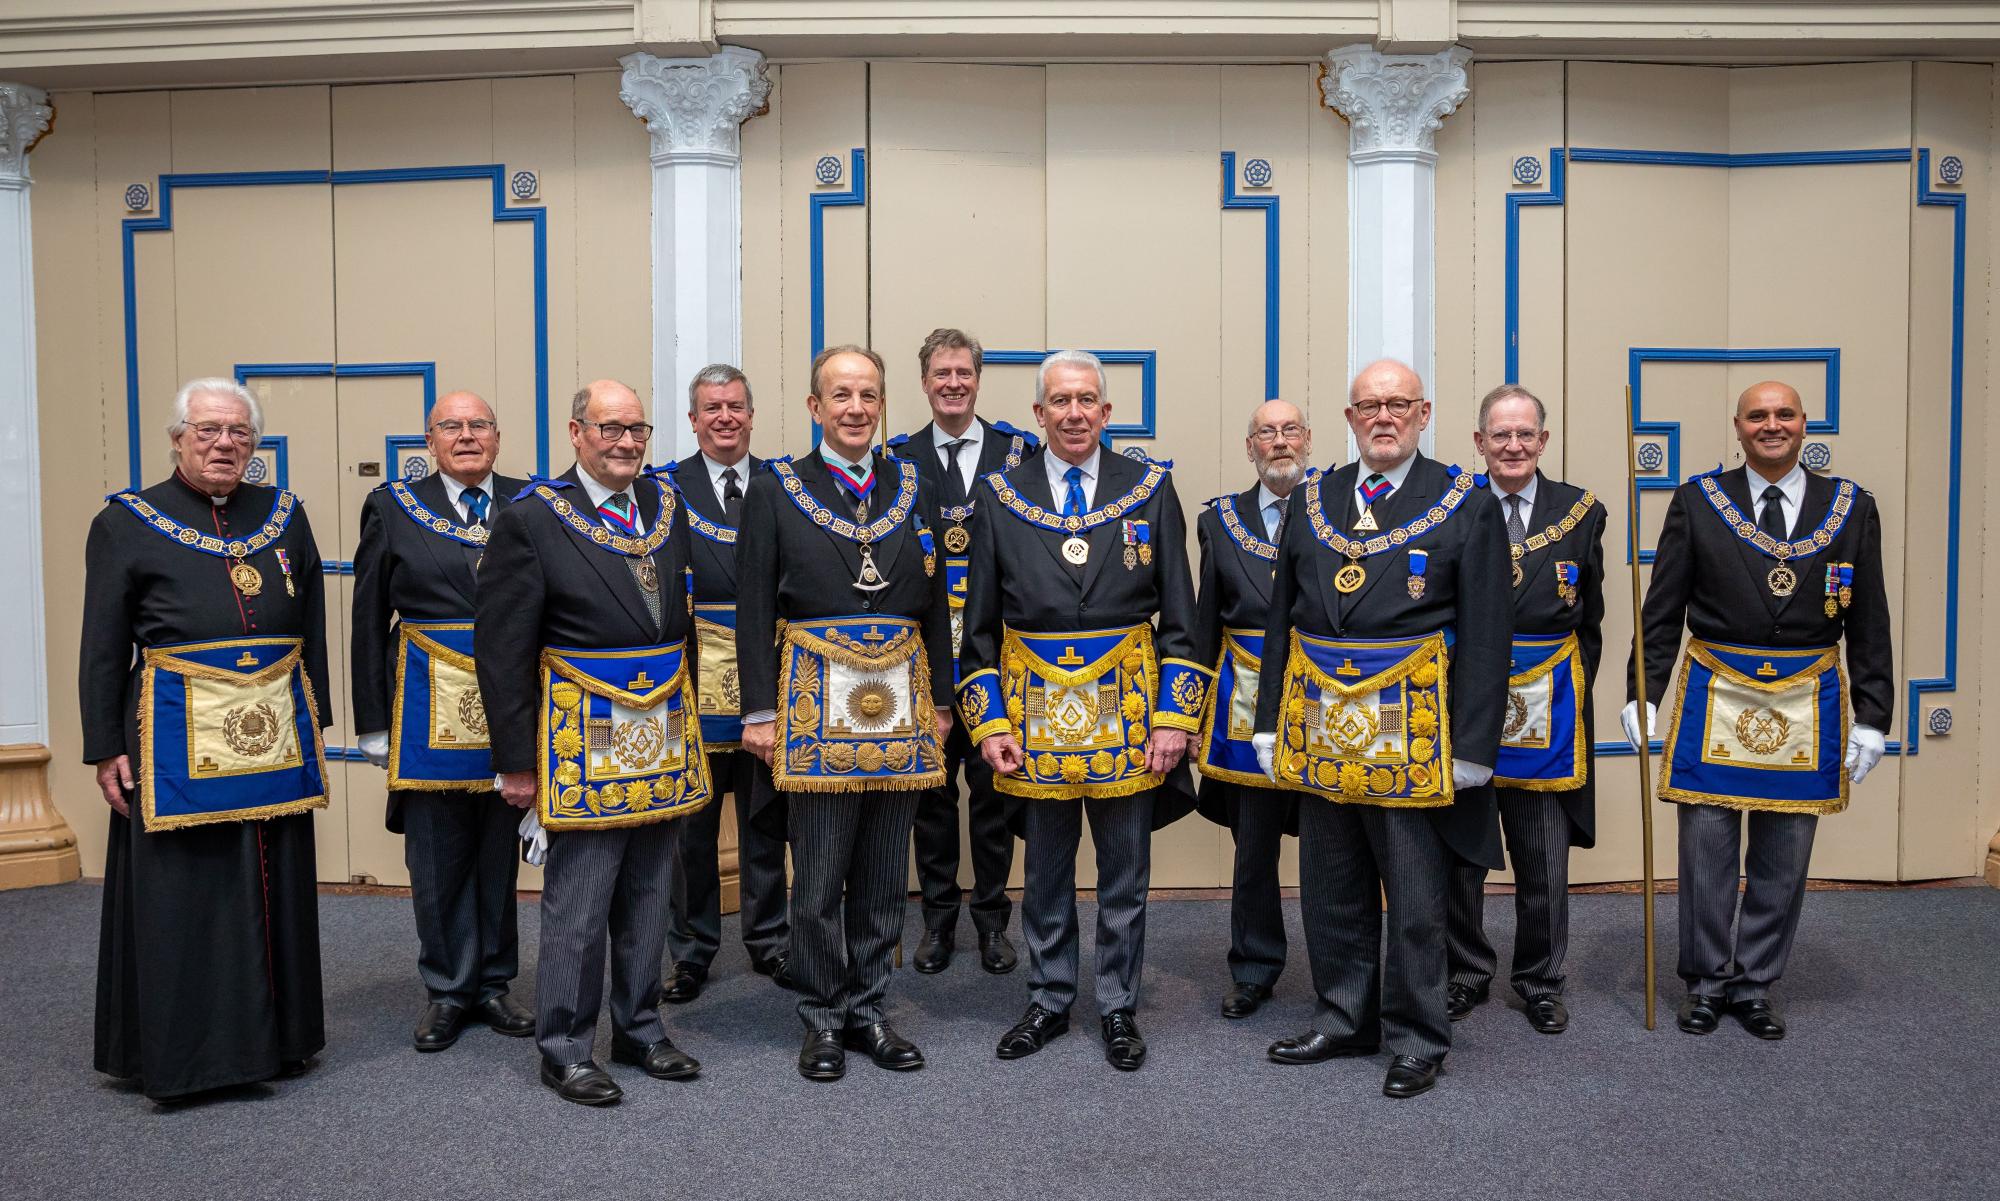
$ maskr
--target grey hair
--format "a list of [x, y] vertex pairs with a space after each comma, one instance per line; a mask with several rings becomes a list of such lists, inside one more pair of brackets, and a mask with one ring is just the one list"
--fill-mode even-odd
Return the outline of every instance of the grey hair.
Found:
[[260, 404], [250, 391], [234, 379], [223, 377], [204, 377], [191, 380], [182, 385], [174, 397], [171, 421], [168, 430], [170, 437], [179, 435], [188, 425], [187, 417], [190, 401], [197, 395], [212, 395], [234, 399], [243, 404], [248, 411], [251, 426], [260, 439], [264, 428], [263, 416]]
[[700, 369], [691, 380], [688, 389], [688, 404], [690, 413], [694, 412], [697, 402], [697, 390], [704, 385], [718, 387], [741, 382], [744, 388], [747, 408], [754, 413], [754, 398], [748, 378], [738, 367], [725, 363], [714, 363]]
[[[1267, 401], [1261, 403], [1253, 409], [1246, 420], [1246, 438], [1254, 437], [1258, 426], [1256, 415]], [[1310, 433], [1311, 427], [1309, 415], [1295, 405], [1294, 407], [1300, 414], [1298, 425]]]
[[1053, 352], [1042, 361], [1038, 369], [1035, 392], [1035, 405], [1043, 405], [1046, 398], [1046, 375], [1051, 367], [1066, 365], [1089, 367], [1095, 371], [1098, 381], [1098, 391], [1100, 402], [1107, 397], [1108, 386], [1103, 364], [1097, 356], [1087, 351], [1070, 349]]
[[1547, 419], [1546, 407], [1540, 398], [1522, 386], [1515, 384], [1503, 384], [1489, 391], [1480, 401], [1477, 416], [1477, 427], [1482, 433], [1486, 432], [1491, 407], [1500, 401], [1508, 399], [1524, 399], [1533, 403], [1537, 416], [1537, 429], [1545, 427]]

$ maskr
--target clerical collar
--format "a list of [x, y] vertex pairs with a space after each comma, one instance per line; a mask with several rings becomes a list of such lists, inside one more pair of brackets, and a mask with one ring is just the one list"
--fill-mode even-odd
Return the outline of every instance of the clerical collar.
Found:
[[192, 494], [206, 501], [216, 508], [224, 507], [233, 498], [234, 489], [229, 493], [217, 496], [197, 486], [176, 466], [173, 479]]

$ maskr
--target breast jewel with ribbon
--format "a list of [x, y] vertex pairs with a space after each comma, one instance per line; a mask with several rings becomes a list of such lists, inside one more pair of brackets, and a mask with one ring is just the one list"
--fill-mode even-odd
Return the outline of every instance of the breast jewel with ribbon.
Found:
[[[1453, 474], [1453, 483], [1446, 495], [1414, 520], [1363, 541], [1350, 538], [1339, 532], [1326, 518], [1322, 501], [1322, 487], [1326, 473], [1312, 470], [1305, 479], [1307, 516], [1316, 537], [1323, 545], [1346, 557], [1347, 561], [1335, 574], [1335, 589], [1344, 594], [1353, 594], [1365, 583], [1368, 574], [1362, 564], [1363, 559], [1406, 544], [1443, 522], [1456, 510], [1474, 486], [1474, 476], [1453, 465], [1446, 469]], [[1422, 595], [1422, 570], [1413, 555], [1411, 591], [1414, 599]]]
[[1856, 486], [1851, 480], [1836, 479], [1836, 495], [1821, 525], [1804, 538], [1783, 541], [1759, 530], [1756, 524], [1745, 516], [1722, 490], [1719, 480], [1722, 469], [1718, 468], [1698, 477], [1704, 494], [1717, 513], [1739, 539], [1777, 563], [1767, 574], [1766, 582], [1773, 596], [1782, 598], [1791, 596], [1798, 584], [1798, 575], [1788, 560], [1807, 557], [1827, 548], [1844, 524], [1852, 507]]
[[[106, 499], [118, 501], [163, 536], [183, 546], [230, 561], [229, 573], [232, 584], [244, 597], [255, 596], [261, 592], [262, 577], [258, 570], [247, 562], [248, 557], [261, 551], [282, 537], [296, 506], [296, 497], [287, 490], [279, 490], [270, 514], [260, 528], [247, 539], [226, 539], [210, 534], [205, 534], [174, 519], [130, 490], [112, 494]], [[285, 572], [289, 588], [289, 569], [286, 563]]]

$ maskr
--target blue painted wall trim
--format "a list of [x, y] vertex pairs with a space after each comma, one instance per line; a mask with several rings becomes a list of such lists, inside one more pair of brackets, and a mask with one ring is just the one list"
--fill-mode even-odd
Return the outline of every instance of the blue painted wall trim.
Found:
[[[1090, 350], [1107, 366], [1118, 364], [1137, 365], [1141, 368], [1140, 419], [1136, 422], [1108, 423], [1103, 432], [1104, 443], [1109, 446], [1114, 438], [1155, 438], [1157, 429], [1157, 352], [1152, 350]], [[1053, 350], [986, 350], [983, 357], [986, 364], [1039, 365]]]
[[1280, 201], [1276, 194], [1239, 196], [1235, 189], [1237, 155], [1232, 151], [1221, 152], [1222, 208], [1226, 210], [1262, 210], [1264, 217], [1265, 374], [1264, 399], [1272, 399], [1280, 396], [1280, 261]]
[[1751, 153], [1694, 152], [1577, 147], [1567, 150], [1570, 161], [1701, 167], [1722, 169], [1866, 163], [1906, 163], [1912, 160], [1910, 148]]
[[1920, 703], [1926, 693], [1956, 691], [1961, 556], [1959, 535], [1962, 512], [1962, 437], [1964, 390], [1965, 300], [1967, 224], [1967, 200], [1962, 193], [1932, 191], [1930, 186], [1930, 148], [1918, 150], [1916, 176], [1918, 206], [1949, 208], [1953, 221], [1952, 337], [1949, 413], [1949, 441], [1947, 494], [1947, 526], [1943, 676], [1908, 680], [1906, 753], [1915, 755], [1922, 737]]
[[135, 249], [135, 234], [173, 229], [173, 197], [176, 190], [199, 188], [326, 185], [341, 186], [485, 178], [491, 182], [491, 219], [495, 222], [525, 222], [531, 226], [533, 241], [533, 284], [537, 469], [540, 474], [547, 474], [549, 451], [548, 391], [549, 387], [547, 215], [540, 205], [508, 207], [504, 165], [484, 164], [358, 171], [230, 172], [162, 175], [159, 180], [157, 212], [153, 217], [125, 219], [121, 225], [125, 365], [129, 446], [128, 467], [132, 488], [143, 487], [139, 418], [139, 384]]
[[846, 191], [816, 191], [809, 196], [809, 339], [811, 355], [816, 357], [825, 347], [824, 211], [831, 207], [861, 207], [867, 204], [867, 152], [863, 147], [850, 150], [849, 177], [852, 183]]

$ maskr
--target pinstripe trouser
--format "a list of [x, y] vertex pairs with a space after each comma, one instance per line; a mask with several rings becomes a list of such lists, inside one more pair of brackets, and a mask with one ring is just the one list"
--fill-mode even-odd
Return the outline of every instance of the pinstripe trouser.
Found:
[[670, 819], [640, 825], [602, 830], [551, 831], [544, 877], [536, 1000], [536, 1041], [546, 1062], [563, 1067], [591, 1059], [603, 987], [607, 936], [611, 947], [611, 1017], [617, 1034], [646, 1045], [667, 1036], [658, 1010], [673, 864], [677, 860], [680, 820]]
[[807, 1029], [832, 1031], [884, 1021], [882, 1003], [904, 921], [910, 833], [919, 793], [910, 791], [854, 793], [786, 793], [794, 869], [789, 971], [799, 989], [798, 1013]]
[[[1690, 992], [1726, 997], [1730, 1002], [1768, 998], [1771, 986], [1782, 976], [1801, 915], [1810, 856], [1818, 818], [1814, 814], [1755, 811], [1747, 813], [1715, 805], [1678, 804], [1679, 882], [1677, 901], [1679, 932], [1678, 972]], [[1738, 877], [1746, 880], [1737, 919]], [[1747, 855], [1743, 834], [1747, 816]]]
[[[1314, 986], [1321, 1005], [1315, 1028], [1339, 1041], [1368, 1041], [1378, 1037], [1385, 1052], [1437, 1061], [1450, 1050], [1452, 1035], [1446, 1000], [1447, 959], [1445, 925], [1447, 881], [1454, 857], [1424, 812], [1303, 797], [1300, 810], [1301, 908]], [[1387, 894], [1385, 965], [1382, 895]]]
[[1096, 998], [1100, 1015], [1137, 1007], [1143, 961], [1154, 791], [1146, 790], [1127, 797], [1080, 800], [1027, 799], [1024, 862], [1025, 881], [1021, 911], [1022, 934], [1027, 949], [1031, 1002], [1053, 1013], [1067, 1013], [1077, 996], [1080, 958], [1075, 866], [1086, 811], [1089, 818], [1097, 863]]
[[[1522, 998], [1563, 991], [1568, 935], [1569, 818], [1556, 794], [1503, 787], [1496, 790], [1508, 856], [1515, 873], [1516, 936], [1511, 971], [1511, 984]], [[1453, 867], [1447, 914], [1451, 982], [1487, 989], [1497, 967], [1497, 956], [1483, 929], [1483, 892], [1487, 869], [1461, 861]]]
[[1285, 820], [1294, 795], [1270, 789], [1231, 784], [1235, 793], [1234, 852], [1231, 904], [1231, 941], [1227, 959], [1233, 981], [1273, 987], [1283, 970], [1288, 949], [1280, 891], [1279, 865]]

